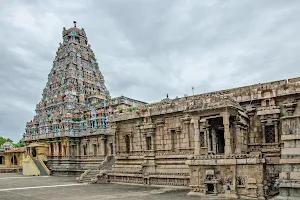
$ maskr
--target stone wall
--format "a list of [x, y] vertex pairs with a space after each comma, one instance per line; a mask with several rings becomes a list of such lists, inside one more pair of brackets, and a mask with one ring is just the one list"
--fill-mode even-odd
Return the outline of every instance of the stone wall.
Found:
[[[170, 99], [140, 107], [130, 112], [116, 113], [110, 116], [111, 132], [116, 135], [116, 164], [110, 175], [113, 181], [145, 184], [158, 183], [158, 179], [151, 180], [146, 178], [151, 174], [157, 176], [164, 172], [168, 181], [161, 181], [165, 184], [171, 185], [180, 180], [186, 178], [185, 174], [190, 174], [190, 181], [191, 193], [207, 195], [212, 193], [221, 197], [228, 194], [232, 198], [239, 196], [245, 196], [249, 198], [263, 198], [274, 195], [279, 191], [274, 182], [279, 178], [282, 162], [288, 162], [280, 158], [281, 154], [291, 155], [295, 150], [297, 143], [285, 142], [282, 135], [283, 130], [282, 125], [283, 116], [299, 113], [300, 109], [298, 100], [300, 89], [300, 78], [296, 78], [243, 87], [187, 97], [174, 99]], [[213, 170], [217, 178], [217, 186], [203, 184], [203, 180], [193, 173], [198, 173], [202, 176], [213, 172], [208, 170]], [[189, 155], [214, 156], [215, 164], [207, 166], [205, 159], [188, 159]], [[244, 154], [249, 157], [258, 156], [256, 163], [249, 163], [247, 158], [243, 158]], [[229, 185], [223, 180], [234, 172]], [[234, 156], [233, 163], [224, 165], [232, 154]], [[295, 125], [292, 129], [296, 133], [298, 129]], [[171, 175], [178, 172], [177, 179]], [[184, 161], [195, 163], [184, 165]], [[286, 148], [280, 151], [284, 143]], [[160, 155], [167, 156], [163, 160]], [[289, 122], [294, 125], [297, 122]]]

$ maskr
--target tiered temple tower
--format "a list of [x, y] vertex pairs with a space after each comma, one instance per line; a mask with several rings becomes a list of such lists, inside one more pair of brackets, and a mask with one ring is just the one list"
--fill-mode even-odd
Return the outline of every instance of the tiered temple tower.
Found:
[[102, 127], [106, 127], [107, 104], [110, 100], [109, 92], [106, 88], [103, 76], [100, 70], [94, 54], [88, 42], [84, 29], [77, 28], [75, 21], [74, 27], [67, 30], [63, 27], [63, 43], [58, 47], [52, 69], [48, 76], [48, 81], [43, 91], [41, 102], [36, 107], [36, 115], [32, 121], [27, 123], [26, 136], [32, 136], [46, 134], [50, 133], [67, 136], [75, 134], [81, 130], [85, 130], [88, 122], [93, 128]]
[[[60, 43], [54, 60], [52, 69], [48, 76], [48, 81], [43, 91], [41, 102], [36, 107], [36, 114], [33, 120], [27, 123], [23, 139], [28, 145], [32, 143], [42, 143], [47, 144], [49, 148], [48, 155], [50, 166], [55, 172], [56, 160], [59, 166], [62, 166], [60, 160], [65, 160], [65, 167], [76, 168], [79, 172], [84, 170], [85, 166], [97, 166], [104, 159], [106, 155], [113, 154], [113, 137], [109, 137], [109, 129], [107, 118], [108, 115], [114, 112], [120, 112], [124, 109], [146, 103], [132, 99], [123, 96], [111, 99], [109, 92], [104, 83], [104, 79], [97, 62], [93, 51], [88, 43], [85, 31], [76, 27], [76, 22], [74, 22], [74, 26], [68, 30], [64, 28], [62, 33], [63, 43]], [[71, 158], [76, 158], [75, 165], [70, 167], [69, 162], [74, 163]], [[87, 163], [88, 158], [94, 158], [91, 162]], [[86, 164], [81, 165], [81, 161]]]

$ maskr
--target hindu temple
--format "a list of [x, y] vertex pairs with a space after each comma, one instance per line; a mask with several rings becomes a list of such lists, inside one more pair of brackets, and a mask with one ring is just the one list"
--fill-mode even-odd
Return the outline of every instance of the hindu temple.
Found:
[[28, 165], [31, 163], [37, 166], [36, 175], [77, 175], [79, 182], [100, 183], [122, 183], [152, 186], [170, 186], [190, 189], [189, 195], [195, 195], [224, 199], [267, 199], [271, 197], [278, 199], [300, 199], [300, 87], [300, 78], [288, 79], [202, 94], [164, 100], [150, 104], [123, 96], [115, 98], [111, 98], [95, 56], [89, 43], [84, 29], [78, 29], [75, 22], [73, 27], [62, 31], [63, 42], [59, 45], [48, 80], [43, 92], [41, 101], [37, 104], [35, 117], [27, 124], [23, 139], [27, 145], [27, 155], [23, 162]]
[[30, 148], [31, 155], [36, 158], [38, 143], [46, 144], [49, 150], [47, 154], [48, 159], [47, 163], [50, 167], [53, 174], [74, 174], [79, 173], [91, 167], [97, 167], [106, 156], [114, 154], [113, 150], [114, 138], [109, 132], [109, 126], [107, 116], [114, 112], [121, 112], [127, 109], [132, 109], [136, 106], [147, 103], [122, 96], [115, 98], [111, 98], [110, 94], [105, 85], [104, 77], [100, 71], [95, 55], [89, 43], [84, 29], [80, 29], [76, 27], [76, 21], [73, 28], [67, 29], [64, 28], [62, 34], [63, 42], [59, 44], [51, 71], [48, 75], [48, 80], [42, 94], [42, 99], [36, 106], [36, 114], [32, 120], [26, 124], [26, 131], [23, 136], [25, 141], [30, 141], [29, 143], [37, 143], [34, 147]]

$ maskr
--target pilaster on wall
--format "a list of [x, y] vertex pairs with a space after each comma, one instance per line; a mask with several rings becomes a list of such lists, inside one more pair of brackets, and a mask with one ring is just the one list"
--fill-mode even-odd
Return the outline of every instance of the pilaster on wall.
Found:
[[78, 156], [80, 156], [80, 142], [78, 141], [76, 141], [76, 151], [77, 149], [76, 154]]
[[189, 115], [184, 116], [186, 117], [180, 119], [182, 122], [182, 128], [183, 126], [182, 131], [183, 133], [187, 139], [186, 142], [187, 140], [188, 147], [191, 147], [190, 133], [190, 129], [191, 117], [190, 119]]
[[232, 153], [231, 142], [231, 135], [229, 125], [230, 125], [230, 121], [229, 116], [230, 118], [230, 113], [226, 111], [226, 112], [221, 113], [221, 115], [223, 118], [224, 131], [225, 145], [225, 155], [230, 155]]
[[101, 145], [99, 146], [102, 146], [102, 153], [105, 157], [106, 155], [106, 138], [107, 137], [103, 136], [99, 139], [101, 139]]
[[243, 142], [244, 144], [244, 136], [242, 134], [241, 129], [241, 125], [237, 124], [235, 125], [236, 129], [236, 141], [237, 145], [236, 143], [235, 153], [239, 153], [238, 154], [242, 152], [242, 149], [244, 145]]
[[194, 154], [199, 155], [200, 155], [200, 130], [199, 123], [200, 117], [193, 117], [191, 121], [194, 125], [194, 130], [195, 130], [194, 134], [195, 132], [194, 139], [195, 143]]

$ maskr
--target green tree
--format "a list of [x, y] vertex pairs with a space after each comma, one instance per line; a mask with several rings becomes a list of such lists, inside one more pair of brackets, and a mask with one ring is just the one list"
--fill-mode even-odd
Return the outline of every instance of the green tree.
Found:
[[7, 138], [7, 139], [1, 136], [0, 137], [0, 146], [2, 146], [5, 142], [9, 142], [13, 143], [13, 141], [9, 138]]
[[20, 140], [17, 144], [14, 144], [15, 149], [16, 148], [25, 147], [25, 143], [24, 142]]
[[0, 137], [0, 147], [6, 142], [11, 142], [12, 143], [14, 147], [18, 148], [19, 147], [24, 147], [25, 145], [25, 143], [24, 142], [20, 140], [17, 144], [14, 144], [12, 140], [9, 138], [5, 138], [1, 136]]

